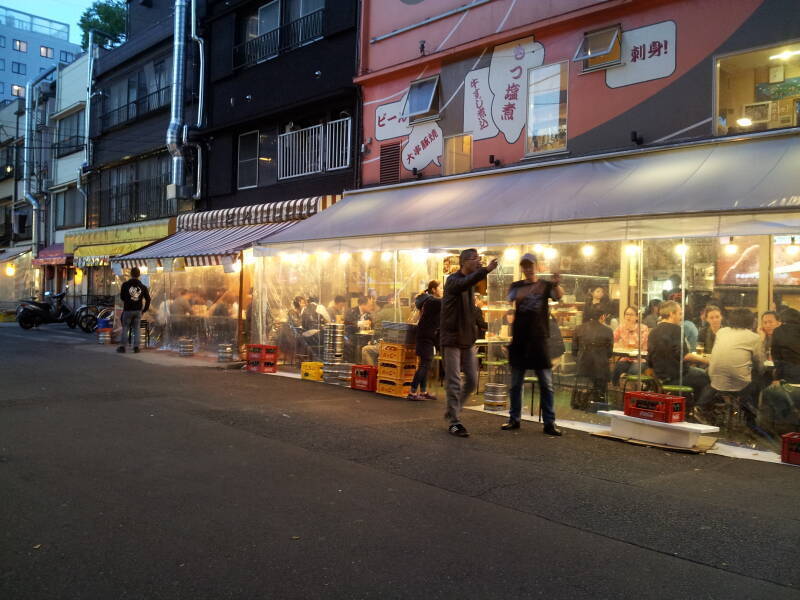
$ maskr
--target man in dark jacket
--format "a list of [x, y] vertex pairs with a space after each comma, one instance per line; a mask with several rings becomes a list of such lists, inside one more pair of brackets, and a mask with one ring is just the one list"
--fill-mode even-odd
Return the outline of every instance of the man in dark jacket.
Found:
[[534, 370], [539, 383], [542, 414], [544, 424], [543, 433], [559, 437], [562, 432], [555, 427], [554, 398], [554, 391], [552, 379], [552, 362], [548, 343], [551, 325], [549, 310], [549, 300], [559, 300], [563, 295], [563, 290], [560, 285], [560, 274], [554, 274], [551, 282], [539, 279], [536, 272], [537, 266], [537, 259], [535, 255], [527, 253], [519, 261], [525, 279], [512, 283], [508, 293], [508, 300], [514, 303], [515, 313], [513, 323], [512, 340], [509, 346], [509, 360], [512, 371], [511, 377], [509, 421], [502, 426], [502, 430], [511, 430], [520, 428], [521, 410], [521, 396], [526, 370]]
[[[461, 252], [459, 258], [460, 270], [448, 277], [445, 284], [441, 310], [440, 336], [445, 373], [447, 401], [447, 410], [444, 417], [450, 421], [449, 433], [463, 438], [469, 435], [466, 429], [460, 422], [460, 413], [466, 398], [474, 391], [478, 380], [476, 354], [474, 344], [477, 337], [477, 327], [474, 312], [474, 297], [473, 286], [486, 278], [488, 274], [497, 267], [497, 260], [493, 259], [486, 268], [480, 265], [480, 258], [476, 249], [468, 249]], [[463, 370], [465, 378], [463, 388], [460, 375]]]
[[572, 348], [572, 353], [577, 359], [577, 377], [587, 379], [591, 382], [592, 388], [601, 402], [605, 402], [606, 393], [610, 377], [609, 364], [613, 351], [614, 337], [612, 330], [604, 324], [606, 316], [602, 308], [592, 307], [586, 312], [584, 322], [576, 328]]
[[800, 384], [800, 312], [791, 308], [786, 308], [781, 313], [781, 325], [775, 329], [772, 338], [771, 354], [776, 368], [776, 379], [783, 380], [793, 384]]
[[139, 353], [141, 316], [149, 309], [151, 300], [148, 289], [139, 279], [140, 272], [138, 267], [132, 267], [130, 273], [132, 277], [121, 285], [120, 297], [123, 303], [121, 344], [116, 351], [122, 353], [126, 352], [126, 345], [129, 329], [132, 333], [133, 343], [133, 352]]

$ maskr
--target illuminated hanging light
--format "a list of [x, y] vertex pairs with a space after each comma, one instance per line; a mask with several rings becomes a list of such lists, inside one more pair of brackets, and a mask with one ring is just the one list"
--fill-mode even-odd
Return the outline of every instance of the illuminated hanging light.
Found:
[[558, 254], [558, 251], [553, 247], [547, 247], [545, 248], [544, 249], [544, 257], [549, 260], [555, 259]]
[[324, 261], [329, 259], [331, 257], [331, 253], [327, 251], [318, 251], [314, 253], [318, 260]]
[[639, 246], [636, 244], [627, 244], [625, 247], [625, 252], [627, 256], [634, 256], [638, 254], [639, 252]]
[[534, 253], [539, 254], [543, 253], [545, 248], [543, 245], [539, 244], [534, 244], [533, 249]]
[[734, 244], [733, 237], [730, 237], [727, 243], [724, 248], [725, 254], [729, 256], [735, 255], [738, 251], [738, 245]]
[[682, 243], [677, 245], [676, 244], [675, 251], [678, 255], [683, 257], [687, 254], [689, 247], [685, 244]]
[[349, 261], [352, 255], [348, 252], [343, 252], [339, 254], [339, 262], [341, 263], [345, 263]]
[[417, 249], [412, 251], [411, 256], [412, 254], [412, 260], [416, 263], [421, 263], [427, 261], [428, 253], [426, 249]]
[[5, 274], [10, 277], [12, 277], [15, 275], [16, 269], [15, 265], [10, 262], [6, 264], [5, 270]]
[[256, 261], [253, 250], [252, 248], [246, 248], [243, 252], [244, 265], [254, 264]]
[[581, 248], [581, 252], [584, 257], [588, 259], [593, 257], [596, 253], [596, 249], [593, 245], [587, 244]]
[[361, 253], [362, 260], [366, 263], [372, 262], [371, 261], [374, 255], [373, 251], [369, 250], [362, 250]]
[[791, 256], [795, 256], [800, 254], [800, 246], [797, 246], [794, 235], [791, 238], [791, 244], [787, 248], [787, 254]]
[[82, 283], [83, 275], [83, 270], [79, 268], [78, 267], [75, 271], [74, 280], [75, 285], [79, 285]]
[[381, 254], [381, 261], [383, 262], [387, 262], [391, 261], [393, 257], [393, 253], [390, 251], [383, 251]]
[[753, 123], [751, 119], [747, 117], [745, 117], [737, 119], [736, 124], [741, 127], [750, 127]]
[[503, 255], [503, 260], [509, 262], [517, 262], [520, 256], [520, 253], [518, 249], [514, 247], [509, 247], [504, 250]]

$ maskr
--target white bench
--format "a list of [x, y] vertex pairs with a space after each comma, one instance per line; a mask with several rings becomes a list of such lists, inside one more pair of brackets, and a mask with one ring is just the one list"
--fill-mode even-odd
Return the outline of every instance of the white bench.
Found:
[[692, 448], [697, 445], [698, 439], [701, 435], [720, 432], [718, 427], [685, 422], [669, 423], [655, 421], [629, 416], [618, 410], [602, 410], [597, 413], [611, 418], [611, 434], [615, 436], [683, 448]]

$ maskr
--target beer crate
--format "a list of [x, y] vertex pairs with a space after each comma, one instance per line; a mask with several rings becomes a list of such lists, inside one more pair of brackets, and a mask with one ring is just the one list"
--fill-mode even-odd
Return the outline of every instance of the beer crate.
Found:
[[247, 360], [274, 360], [278, 352], [278, 347], [276, 346], [257, 344], [249, 344], [246, 346], [247, 356]]
[[262, 373], [277, 373], [277, 364], [275, 358], [267, 360], [262, 360], [256, 359], [252, 360], [248, 359], [247, 364], [247, 370], [251, 372]]
[[378, 368], [370, 365], [353, 365], [351, 368], [351, 388], [354, 389], [374, 392], [377, 386]]
[[782, 462], [796, 465], [800, 465], [800, 433], [796, 432], [782, 434], [782, 447], [781, 458]]
[[376, 392], [380, 394], [396, 397], [405, 397], [410, 393], [411, 385], [410, 381], [405, 382], [397, 380], [385, 378], [379, 378], [377, 382]]
[[313, 361], [301, 362], [301, 379], [312, 381], [322, 381], [323, 377], [323, 363]]
[[391, 379], [405, 381], [412, 381], [417, 368], [417, 360], [394, 361], [379, 359], [378, 370], [378, 377], [385, 379]]
[[624, 400], [624, 415], [655, 421], [670, 423], [681, 422], [685, 420], [685, 398], [671, 395], [640, 391], [634, 391], [625, 393]]
[[381, 342], [379, 348], [379, 361], [388, 361], [403, 362], [413, 360], [415, 360], [415, 347], [411, 345], [402, 344], [390, 342]]

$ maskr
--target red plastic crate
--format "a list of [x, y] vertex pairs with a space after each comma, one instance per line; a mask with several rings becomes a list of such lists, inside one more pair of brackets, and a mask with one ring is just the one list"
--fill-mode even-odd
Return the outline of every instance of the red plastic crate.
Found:
[[360, 390], [373, 392], [376, 390], [377, 382], [377, 367], [368, 365], [353, 365], [351, 369], [351, 388]]
[[277, 373], [277, 362], [275, 358], [272, 359], [264, 360], [255, 359], [257, 360], [247, 360], [247, 370], [252, 372], [261, 373]]
[[669, 423], [685, 421], [685, 398], [677, 396], [647, 392], [634, 391], [625, 393], [624, 402], [624, 415], [650, 420]]
[[782, 445], [781, 460], [786, 463], [800, 465], [800, 433], [796, 432], [782, 434]]
[[247, 360], [273, 360], [272, 356], [277, 356], [278, 350], [277, 346], [254, 344], [249, 344], [246, 346], [247, 354]]

